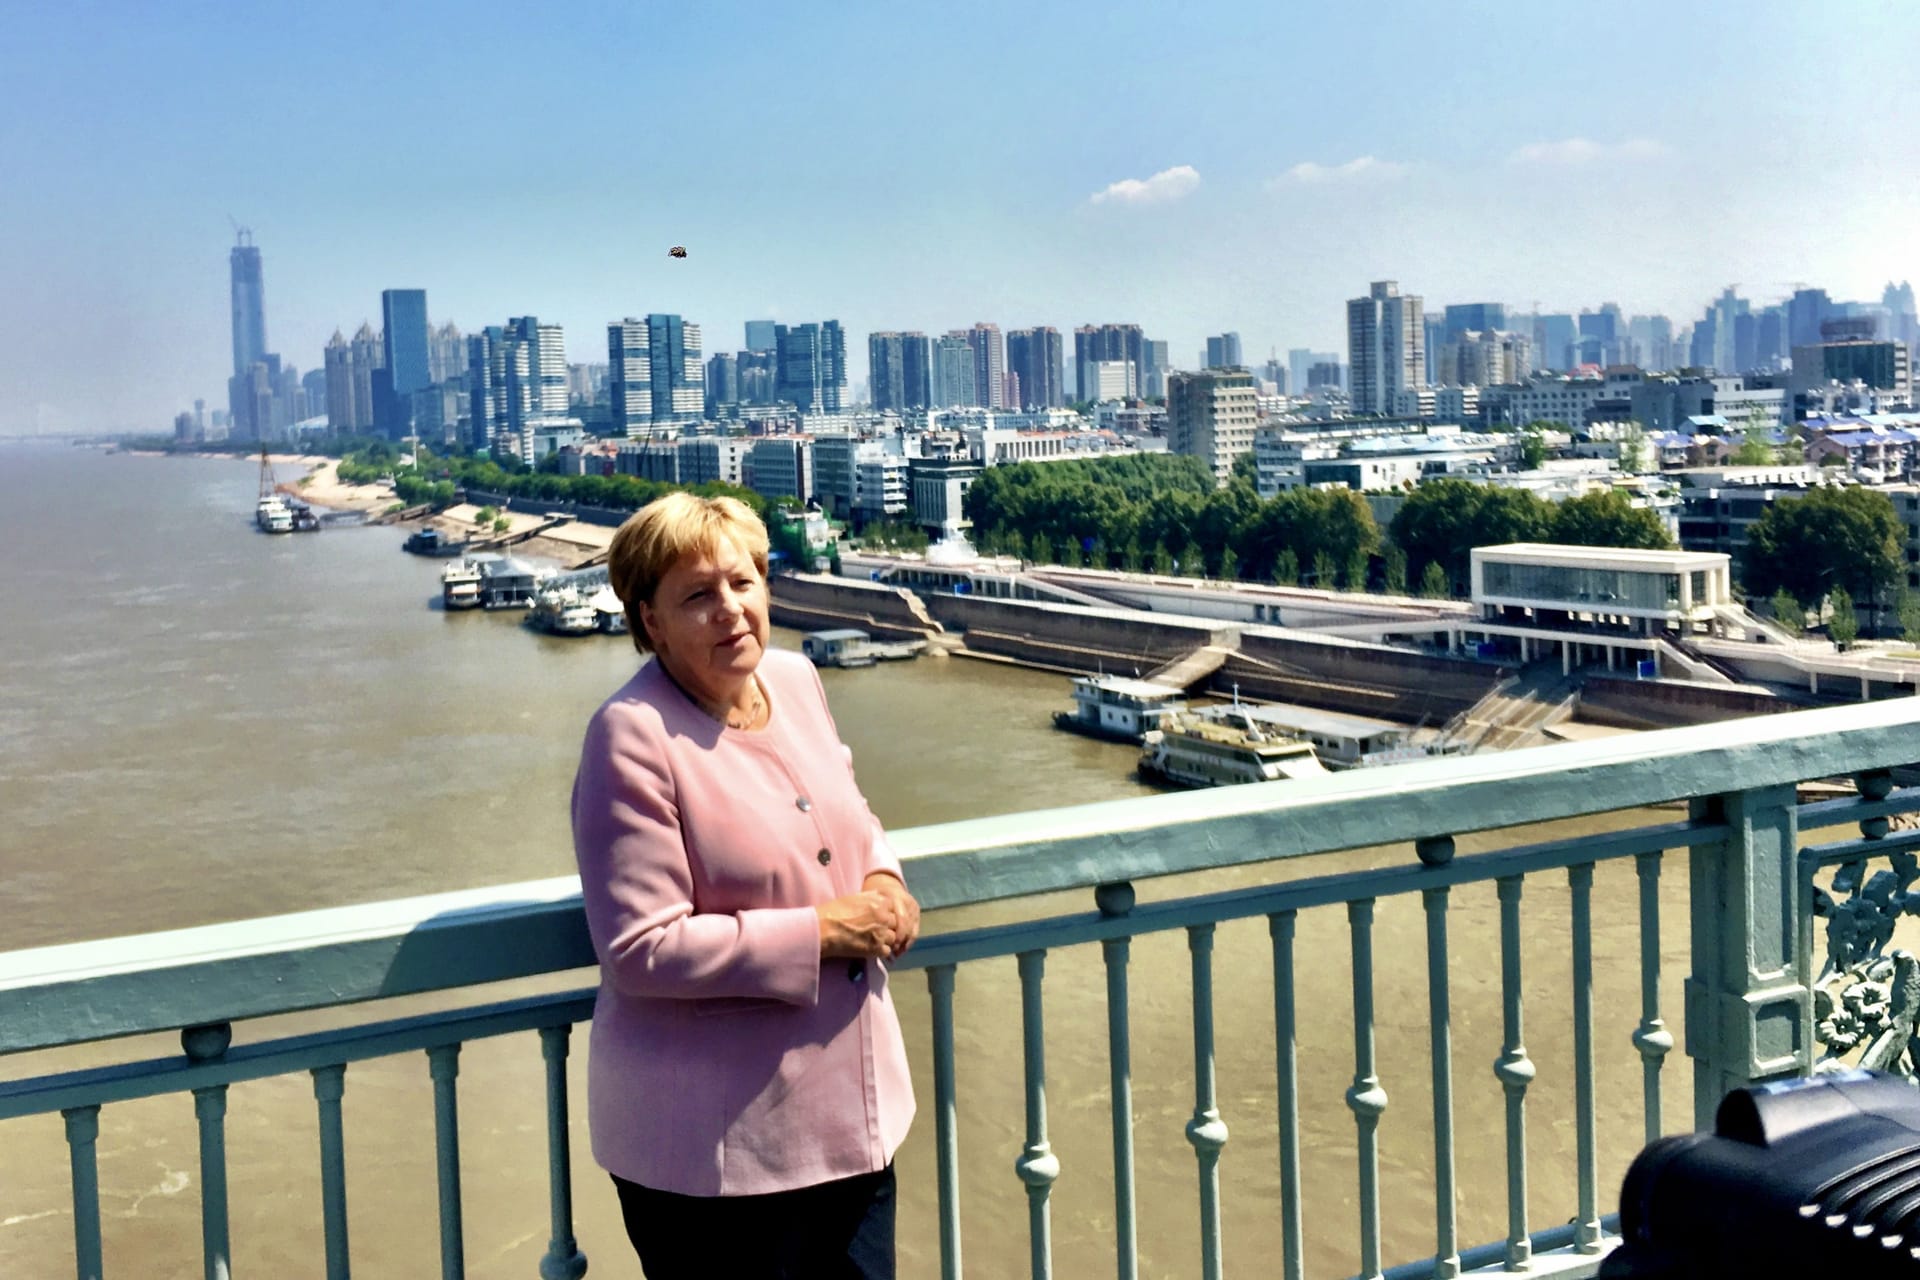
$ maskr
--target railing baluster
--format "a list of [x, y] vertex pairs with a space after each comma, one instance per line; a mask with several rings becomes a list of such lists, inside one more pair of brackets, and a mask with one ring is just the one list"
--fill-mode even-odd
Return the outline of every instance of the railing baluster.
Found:
[[1575, 1239], [1577, 1251], [1588, 1254], [1599, 1252], [1602, 1234], [1598, 1201], [1598, 1185], [1593, 1034], [1592, 901], [1594, 864], [1588, 863], [1568, 867], [1571, 902], [1573, 1000], [1578, 1202]]
[[1631, 1040], [1643, 1059], [1643, 1098], [1646, 1144], [1663, 1136], [1661, 1074], [1665, 1055], [1673, 1048], [1674, 1039], [1660, 1015], [1659, 983], [1661, 968], [1661, 941], [1659, 884], [1663, 855], [1658, 852], [1635, 855], [1639, 892], [1642, 1016]]
[[317, 1107], [323, 1201], [323, 1219], [327, 1280], [347, 1280], [351, 1273], [347, 1209], [342, 1105], [346, 1064], [335, 1064], [310, 1069]]
[[1436, 1230], [1435, 1278], [1449, 1280], [1460, 1275], [1455, 1178], [1448, 937], [1449, 888], [1439, 887], [1422, 891], [1427, 925], [1430, 1040], [1434, 1117]]
[[[1106, 973], [1114, 1174], [1116, 1266], [1119, 1280], [1136, 1280], [1138, 1274], [1131, 1072], [1128, 973], [1131, 939], [1123, 937], [1103, 940], [1102, 947]], [[1130, 883], [1121, 882], [1101, 886], [1096, 892], [1096, 902], [1102, 914], [1110, 919], [1130, 913], [1135, 896]]]
[[1195, 1150], [1199, 1168], [1201, 1221], [1202, 1273], [1205, 1280], [1218, 1280], [1221, 1275], [1221, 1230], [1218, 1163], [1229, 1132], [1218, 1111], [1215, 1076], [1212, 981], [1212, 955], [1215, 925], [1209, 924], [1188, 927], [1192, 972], [1193, 1036], [1195, 1067], [1195, 1109], [1185, 1134]]
[[1294, 981], [1294, 947], [1297, 913], [1289, 909], [1268, 916], [1273, 953], [1281, 1211], [1283, 1232], [1282, 1261], [1283, 1280], [1304, 1280], [1304, 1251], [1301, 1228], [1302, 1212], [1301, 1198], [1296, 1017]]
[[962, 1274], [956, 1103], [953, 999], [955, 983], [955, 965], [937, 965], [926, 971], [931, 999], [937, 1167], [942, 1280], [959, 1280]]
[[1501, 877], [1497, 883], [1501, 920], [1503, 1019], [1503, 1048], [1494, 1070], [1506, 1092], [1506, 1109], [1509, 1229], [1505, 1261], [1509, 1270], [1524, 1270], [1532, 1256], [1528, 1230], [1525, 1119], [1525, 1094], [1536, 1070], [1524, 1047], [1522, 1017], [1520, 910], [1523, 877]]
[[1354, 1014], [1355, 1076], [1345, 1098], [1356, 1119], [1360, 1200], [1361, 1276], [1367, 1280], [1377, 1280], [1382, 1275], [1378, 1145], [1377, 1129], [1389, 1099], [1376, 1074], [1374, 1034], [1372, 956], [1371, 939], [1375, 899], [1363, 898], [1348, 903], [1351, 942]]
[[577, 1245], [572, 1222], [568, 1088], [566, 1069], [572, 1025], [564, 1024], [540, 1028], [539, 1033], [546, 1072], [551, 1232], [549, 1246], [538, 1267], [542, 1280], [577, 1280], [587, 1272], [587, 1260]]
[[458, 1056], [461, 1047], [458, 1043], [433, 1047], [427, 1051], [435, 1096], [435, 1120], [442, 1280], [462, 1280], [464, 1273], [463, 1227], [459, 1149], [457, 1094]]
[[1017, 959], [1022, 991], [1025, 1080], [1026, 1145], [1016, 1163], [1016, 1172], [1028, 1189], [1032, 1275], [1037, 1280], [1046, 1280], [1052, 1276], [1050, 1233], [1050, 1187], [1059, 1175], [1059, 1162], [1048, 1143], [1045, 1086], [1045, 1058], [1042, 983], [1046, 953], [1042, 951], [1019, 952]]
[[81, 1280], [101, 1280], [104, 1272], [101, 1236], [97, 1147], [99, 1108], [98, 1104], [71, 1108], [62, 1112], [70, 1157], [77, 1277]]
[[193, 1089], [193, 1094], [199, 1133], [199, 1149], [202, 1185], [203, 1266], [206, 1280], [228, 1280], [231, 1272], [224, 1122], [226, 1111], [228, 1085], [213, 1085]]

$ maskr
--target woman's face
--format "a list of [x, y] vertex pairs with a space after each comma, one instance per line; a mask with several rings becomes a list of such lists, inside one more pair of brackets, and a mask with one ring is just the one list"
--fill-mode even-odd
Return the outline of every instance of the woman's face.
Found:
[[652, 647], [674, 678], [693, 692], [710, 699], [730, 698], [761, 662], [769, 637], [767, 584], [746, 550], [731, 538], [722, 538], [712, 549], [683, 556], [660, 580], [651, 602], [642, 603], [642, 620]]

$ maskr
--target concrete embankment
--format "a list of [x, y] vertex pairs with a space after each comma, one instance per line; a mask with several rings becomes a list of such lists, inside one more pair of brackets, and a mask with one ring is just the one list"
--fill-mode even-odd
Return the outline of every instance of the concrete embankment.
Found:
[[1725, 686], [1673, 681], [1642, 681], [1589, 674], [1581, 680], [1580, 719], [1592, 723], [1627, 729], [1653, 729], [1715, 722], [1750, 716], [1802, 709], [1811, 701]]
[[1245, 696], [1409, 722], [1440, 723], [1471, 707], [1511, 669], [1489, 663], [1414, 652], [1336, 638], [1310, 636], [1268, 628], [1252, 627], [1242, 630], [1239, 649], [1210, 680], [1214, 693], [1231, 693], [1235, 684]]
[[775, 624], [802, 630], [853, 628], [887, 639], [919, 639], [933, 631], [919, 601], [903, 590], [871, 582], [820, 575], [781, 575], [774, 576], [770, 583], [770, 618]]

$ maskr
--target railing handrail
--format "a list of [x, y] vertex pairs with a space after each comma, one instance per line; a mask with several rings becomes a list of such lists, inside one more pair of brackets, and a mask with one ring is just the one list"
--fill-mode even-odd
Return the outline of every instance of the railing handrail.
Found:
[[[891, 834], [918, 897], [934, 909], [1561, 819], [1887, 767], [1920, 759], [1920, 698], [1781, 714], [1742, 722], [1740, 741], [1729, 742], [1725, 724], [1711, 724], [1492, 755], [1436, 760], [1299, 781], [1113, 801], [922, 827]], [[0, 954], [0, 1054], [568, 971], [594, 964], [574, 876]]]

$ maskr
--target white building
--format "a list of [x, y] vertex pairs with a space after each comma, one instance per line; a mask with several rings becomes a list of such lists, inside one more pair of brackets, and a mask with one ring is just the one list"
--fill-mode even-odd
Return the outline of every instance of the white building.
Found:
[[814, 462], [814, 440], [803, 436], [771, 436], [753, 440], [749, 451], [747, 484], [754, 491], [769, 499], [792, 498], [804, 503], [817, 495]]
[[1214, 475], [1217, 484], [1225, 485], [1236, 457], [1251, 450], [1258, 421], [1253, 375], [1243, 370], [1211, 370], [1202, 372], [1170, 374], [1168, 381], [1168, 439], [1171, 452], [1200, 458]]
[[1096, 402], [1131, 398], [1137, 395], [1135, 369], [1132, 361], [1087, 361], [1085, 368], [1089, 382], [1089, 398]]

